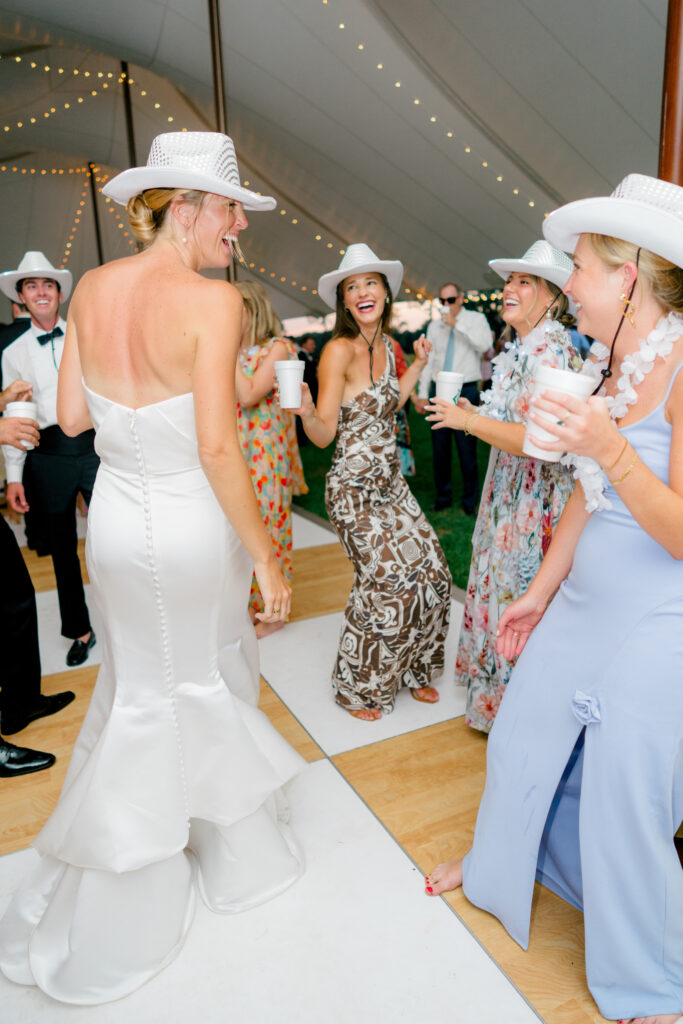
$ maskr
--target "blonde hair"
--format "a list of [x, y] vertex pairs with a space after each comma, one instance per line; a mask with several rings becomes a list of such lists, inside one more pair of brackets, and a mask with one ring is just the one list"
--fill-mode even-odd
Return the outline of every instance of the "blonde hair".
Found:
[[130, 226], [136, 238], [145, 245], [150, 245], [164, 226], [171, 203], [175, 199], [182, 196], [195, 210], [195, 220], [203, 203], [209, 194], [201, 191], [178, 188], [151, 188], [133, 196], [126, 205]]
[[[534, 298], [531, 307], [535, 306], [538, 296], [539, 285], [544, 285], [552, 300], [552, 305], [550, 305], [548, 311], [552, 320], [556, 320], [569, 330], [577, 324], [574, 317], [569, 311], [569, 300], [559, 287], [552, 282], [539, 276], [528, 274], [534, 290]], [[506, 341], [510, 341], [514, 336], [515, 332], [511, 325], [506, 326], [501, 336]], [[534, 324], [527, 318], [529, 329], [533, 328]]]
[[245, 308], [248, 315], [248, 332], [249, 346], [265, 344], [270, 338], [282, 336], [282, 326], [274, 311], [264, 287], [258, 282], [237, 282], [236, 286], [242, 296]]
[[[638, 263], [638, 284], [636, 288], [641, 289], [641, 278], [648, 285], [655, 300], [665, 311], [683, 312], [683, 270], [664, 258], [655, 254], [648, 250], [641, 248]], [[600, 260], [611, 270], [615, 270], [627, 262], [636, 263], [639, 248], [635, 244], [614, 237], [597, 234], [589, 234], [588, 238], [591, 247]]]

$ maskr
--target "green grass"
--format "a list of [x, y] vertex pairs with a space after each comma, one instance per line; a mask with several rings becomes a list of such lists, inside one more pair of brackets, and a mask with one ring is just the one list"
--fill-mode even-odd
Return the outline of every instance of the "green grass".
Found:
[[[454, 449], [453, 460], [453, 479], [454, 503], [452, 508], [438, 512], [428, 511], [434, 500], [434, 489], [432, 467], [432, 453], [429, 424], [411, 408], [409, 414], [411, 442], [416, 464], [416, 476], [408, 479], [408, 483], [436, 532], [441, 543], [452, 573], [454, 584], [462, 589], [466, 587], [471, 555], [471, 538], [475, 522], [475, 518], [464, 513], [460, 507], [462, 492], [462, 484], [457, 455]], [[295, 504], [327, 519], [324, 501], [325, 476], [329, 468], [334, 448], [320, 449], [310, 443], [301, 449], [302, 457], [309, 494], [295, 498]], [[477, 446], [480, 471], [480, 484], [484, 480], [488, 459], [489, 447], [480, 441]]]

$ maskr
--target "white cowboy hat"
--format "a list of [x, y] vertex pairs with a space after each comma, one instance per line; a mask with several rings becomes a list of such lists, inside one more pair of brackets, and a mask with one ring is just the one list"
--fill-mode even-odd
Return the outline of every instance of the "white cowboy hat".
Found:
[[545, 240], [535, 241], [522, 257], [517, 259], [498, 259], [490, 260], [488, 265], [505, 280], [511, 272], [527, 273], [551, 282], [561, 289], [567, 281], [573, 270], [572, 260], [565, 253], [554, 248]]
[[679, 267], [683, 267], [683, 187], [642, 174], [630, 174], [623, 179], [610, 196], [588, 198], [570, 203], [552, 212], [544, 221], [543, 232], [552, 244], [573, 253], [581, 233], [594, 233], [618, 238], [650, 251], [668, 260]]
[[16, 288], [17, 283], [27, 278], [44, 278], [56, 281], [60, 288], [61, 294], [60, 301], [66, 300], [71, 292], [72, 284], [72, 275], [70, 271], [65, 269], [56, 269], [41, 251], [27, 251], [16, 270], [6, 271], [0, 274], [0, 289], [11, 301], [21, 303], [22, 299], [18, 294]]
[[125, 170], [109, 181], [102, 190], [105, 195], [124, 206], [134, 196], [149, 188], [179, 188], [208, 192], [234, 199], [242, 203], [245, 209], [254, 211], [271, 210], [276, 206], [276, 198], [258, 194], [241, 186], [234, 144], [229, 136], [213, 132], [172, 132], [159, 135], [152, 142], [146, 166]]
[[384, 274], [387, 279], [391, 292], [392, 298], [396, 298], [400, 287], [403, 275], [403, 265], [398, 261], [381, 261], [366, 243], [356, 243], [348, 246], [337, 270], [328, 273], [320, 277], [318, 284], [318, 294], [332, 309], [336, 309], [337, 287], [340, 282], [353, 274], [371, 272]]

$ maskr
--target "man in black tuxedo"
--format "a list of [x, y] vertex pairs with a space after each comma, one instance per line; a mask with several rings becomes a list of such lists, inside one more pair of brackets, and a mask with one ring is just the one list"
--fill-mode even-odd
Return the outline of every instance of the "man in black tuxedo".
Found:
[[[68, 691], [48, 696], [41, 695], [41, 668], [38, 641], [37, 614], [34, 588], [14, 535], [4, 518], [0, 516], [0, 630], [2, 653], [0, 664], [0, 729], [5, 736], [23, 730], [31, 721], [57, 713], [74, 700], [74, 692]], [[51, 766], [55, 760], [54, 755], [7, 743], [0, 735], [0, 777], [12, 777], [37, 771]], [[34, 420], [3, 417], [0, 421], [0, 443], [22, 449], [22, 443], [39, 444], [37, 424]], [[0, 413], [9, 401], [26, 400], [31, 398], [31, 386], [18, 380], [0, 394]]]
[[56, 407], [58, 373], [63, 351], [66, 324], [59, 314], [59, 303], [68, 297], [72, 282], [69, 270], [57, 270], [41, 252], [27, 252], [16, 270], [0, 273], [0, 288], [11, 300], [25, 303], [30, 315], [29, 328], [2, 351], [2, 376], [6, 386], [16, 380], [25, 380], [31, 385], [40, 429], [40, 447], [26, 454], [8, 446], [3, 449], [7, 473], [7, 504], [16, 511], [23, 514], [30, 508], [24, 485], [24, 464], [27, 463], [31, 487], [29, 500], [41, 509], [55, 572], [63, 636], [72, 640], [66, 659], [68, 667], [80, 665], [86, 660], [95, 640], [86, 604], [77, 546], [76, 503], [79, 492], [89, 504], [99, 462], [94, 450], [94, 430], [87, 431], [71, 439], [58, 427]]

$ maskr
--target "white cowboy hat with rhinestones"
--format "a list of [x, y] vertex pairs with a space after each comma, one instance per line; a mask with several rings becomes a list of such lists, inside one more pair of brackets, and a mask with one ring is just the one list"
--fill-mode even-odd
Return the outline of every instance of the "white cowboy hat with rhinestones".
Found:
[[223, 134], [210, 132], [172, 132], [159, 135], [152, 142], [146, 166], [127, 169], [112, 179], [102, 188], [103, 194], [124, 206], [136, 194], [152, 188], [177, 188], [202, 191], [231, 198], [242, 203], [245, 209], [256, 211], [272, 210], [276, 205], [276, 198], [257, 194], [241, 185], [234, 145], [231, 138]]
[[328, 273], [320, 277], [318, 284], [318, 294], [332, 309], [336, 308], [337, 290], [338, 284], [346, 278], [354, 274], [367, 273], [383, 273], [387, 279], [391, 292], [392, 298], [396, 298], [402, 281], [403, 273], [403, 266], [401, 262], [395, 261], [380, 260], [366, 243], [356, 243], [348, 246], [337, 270]]
[[16, 287], [17, 283], [27, 278], [42, 278], [54, 280], [58, 283], [61, 292], [60, 301], [66, 300], [71, 292], [72, 284], [72, 273], [68, 270], [55, 268], [41, 251], [27, 251], [16, 270], [6, 271], [0, 274], [0, 290], [13, 302], [21, 303], [22, 299], [17, 292]]
[[513, 272], [529, 274], [551, 282], [561, 289], [569, 278], [573, 268], [571, 259], [565, 253], [553, 248], [546, 240], [537, 240], [531, 246], [520, 259], [498, 259], [490, 260], [488, 265], [501, 277], [505, 280]]
[[544, 221], [543, 232], [551, 244], [570, 252], [574, 252], [579, 236], [584, 233], [594, 233], [618, 238], [650, 251], [668, 260], [679, 267], [683, 267], [683, 187], [643, 174], [628, 174], [609, 196], [588, 198], [570, 203], [552, 212]]

